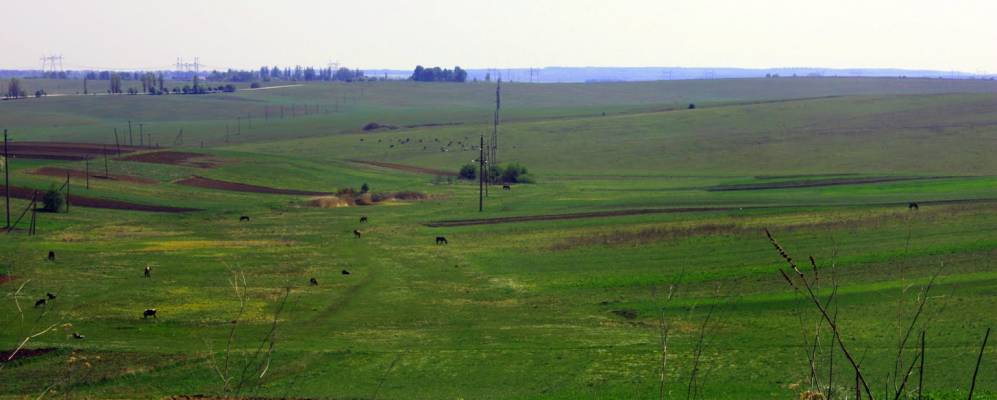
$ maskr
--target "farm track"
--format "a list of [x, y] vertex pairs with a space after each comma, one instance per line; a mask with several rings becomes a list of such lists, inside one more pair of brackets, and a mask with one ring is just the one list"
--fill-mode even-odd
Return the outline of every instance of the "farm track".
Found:
[[329, 195], [333, 193], [277, 188], [217, 180], [198, 176], [197, 176], [176, 181], [177, 184], [188, 186], [228, 191], [255, 193], [290, 195], [315, 196]]
[[458, 174], [453, 172], [415, 166], [400, 164], [383, 162], [349, 159], [348, 162], [373, 166], [397, 170], [401, 171], [432, 175], [437, 176], [458, 176]]
[[[850, 204], [781, 205], [732, 207], [692, 207], [648, 209], [636, 209], [572, 213], [503, 217], [475, 219], [431, 221], [423, 224], [428, 227], [453, 227], [525, 222], [550, 221], [625, 216], [655, 214], [682, 213], [735, 211], [769, 209], [811, 207], [842, 207], [871, 206], [875, 207], [898, 206], [907, 207], [910, 202], [884, 202], [880, 203]], [[983, 198], [979, 199], [962, 199], [919, 201], [919, 206], [934, 205], [947, 205], [997, 202], [997, 198]]]
[[[29, 174], [62, 178], [68, 174], [73, 178], [86, 179], [86, 172], [82, 171], [55, 167], [44, 167], [28, 172]], [[159, 183], [155, 180], [127, 175], [119, 175], [113, 174], [109, 176], [91, 173], [88, 175], [93, 179], [118, 181], [141, 184], [154, 184]]]
[[807, 181], [794, 181], [767, 183], [763, 183], [720, 185], [714, 186], [707, 189], [709, 191], [735, 191], [760, 190], [804, 188], [835, 186], [883, 183], [911, 181], [945, 179], [956, 178], [949, 176], [933, 176], [931, 177], [881, 177], [859, 178], [845, 178]]
[[172, 165], [196, 167], [197, 168], [208, 169], [216, 167], [220, 165], [223, 161], [213, 158], [210, 155], [198, 153], [173, 151], [157, 151], [132, 155], [122, 158], [121, 161], [128, 161]]
[[62, 160], [84, 160], [88, 158], [97, 158], [109, 154], [117, 155], [119, 153], [128, 153], [149, 149], [135, 146], [118, 146], [101, 144], [60, 142], [9, 142], [8, 151], [12, 158]]
[[[152, 212], [176, 213], [198, 211], [203, 211], [199, 209], [154, 205], [129, 202], [125, 201], [79, 196], [72, 193], [69, 198], [70, 203], [70, 207], [83, 207], [122, 210]], [[29, 200], [33, 197], [34, 193], [38, 191], [38, 200], [44, 194], [44, 190], [39, 190], [21, 187], [10, 186], [10, 193], [12, 197]], [[0, 193], [4, 188], [0, 186]]]

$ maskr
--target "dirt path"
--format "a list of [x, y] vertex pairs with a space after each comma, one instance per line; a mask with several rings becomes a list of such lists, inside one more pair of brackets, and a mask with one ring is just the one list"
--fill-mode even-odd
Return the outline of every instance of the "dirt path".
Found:
[[350, 159], [346, 161], [354, 163], [380, 167], [385, 168], [408, 172], [438, 176], [458, 176], [458, 174], [454, 172], [428, 168], [409, 165], [372, 161]]
[[[910, 202], [884, 202], [882, 203], [848, 204], [782, 205], [731, 207], [692, 207], [648, 209], [636, 209], [572, 213], [503, 217], [475, 219], [434, 221], [423, 224], [429, 227], [452, 227], [524, 222], [565, 220], [591, 218], [655, 214], [703, 212], [734, 211], [803, 207], [838, 207], [877, 206], [886, 207], [890, 206], [906, 208]], [[961, 199], [920, 201], [916, 202], [921, 206], [985, 203], [997, 202], [997, 199], [987, 198], [979, 199]]]
[[240, 192], [291, 195], [316, 196], [329, 195], [333, 193], [325, 192], [319, 192], [289, 189], [283, 189], [232, 182], [218, 180], [196, 176], [175, 182], [182, 185], [212, 189]]
[[[68, 174], [73, 178], [82, 179], [86, 179], [86, 171], [81, 171], [55, 167], [43, 167], [29, 172], [30, 174], [44, 176], [64, 178]], [[94, 174], [92, 171], [89, 175], [91, 179], [110, 180], [141, 184], [156, 184], [157, 181], [150, 179], [126, 175], [119, 175], [113, 174], [109, 176], [105, 176], [101, 174]]]
[[764, 183], [721, 185], [710, 187], [708, 191], [732, 191], [755, 190], [787, 189], [798, 188], [823, 187], [845, 185], [870, 184], [909, 181], [954, 178], [952, 177], [932, 176], [934, 177], [877, 177], [855, 178], [843, 178], [819, 180], [804, 180]]
[[[70, 198], [70, 207], [82, 207], [136, 211], [176, 213], [184, 212], [201, 211], [200, 209], [143, 204], [116, 200], [97, 198], [76, 195], [71, 193]], [[37, 190], [28, 188], [11, 186], [10, 189], [11, 196], [16, 198], [30, 200], [35, 192], [38, 192], [39, 199], [44, 194], [45, 190]], [[3, 193], [4, 187], [0, 185], [0, 193]]]
[[172, 151], [158, 151], [132, 155], [123, 158], [120, 160], [127, 161], [161, 164], [195, 167], [205, 169], [213, 168], [221, 165], [224, 161], [205, 154], [199, 153]]

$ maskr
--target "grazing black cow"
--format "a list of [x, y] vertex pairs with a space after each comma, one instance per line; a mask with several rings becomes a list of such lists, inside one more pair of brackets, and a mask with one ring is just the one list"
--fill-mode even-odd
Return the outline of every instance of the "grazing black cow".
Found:
[[341, 272], [342, 275], [350, 275], [351, 273], [347, 270], [343, 269]]
[[310, 285], [315, 286], [319, 285], [318, 284], [317, 279], [313, 277], [309, 280]]
[[437, 245], [444, 244], [444, 245], [448, 244], [448, 242], [446, 238], [442, 236], [437, 236], [436, 239], [436, 243]]
[[356, 239], [361, 237], [361, 232], [358, 230], [354, 230], [353, 233]]
[[49, 251], [48, 256], [48, 261], [55, 261], [55, 256], [56, 258], [54, 251]]
[[39, 299], [35, 302], [34, 307], [45, 306], [47, 303], [47, 299], [43, 298]]
[[149, 278], [151, 277], [151, 267], [149, 266], [145, 266], [144, 271], [144, 277]]
[[914, 202], [910, 202], [907, 207], [911, 210], [918, 210], [919, 208], [918, 203]]
[[240, 217], [240, 222], [245, 222], [250, 221], [250, 217], [245, 215], [244, 215]]
[[367, 223], [368, 219], [368, 217], [366, 216], [361, 216], [360, 219], [360, 223]]
[[157, 310], [155, 309], [146, 309], [143, 313], [143, 319], [146, 319], [151, 316], [151, 317], [156, 318], [158, 319], [157, 314]]
[[45, 294], [47, 295], [48, 300], [53, 300], [57, 298], [56, 294], [49, 292]]
[[503, 190], [507, 191], [511, 190], [511, 185], [505, 184], [502, 187]]
[[72, 335], [74, 339], [85, 339], [85, 336], [77, 332], [73, 332], [73, 334]]

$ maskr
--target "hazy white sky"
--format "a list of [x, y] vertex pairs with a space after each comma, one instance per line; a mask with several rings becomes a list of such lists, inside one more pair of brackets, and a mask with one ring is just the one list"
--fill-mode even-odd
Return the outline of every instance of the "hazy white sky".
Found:
[[197, 57], [210, 68], [255, 67], [262, 65], [324, 65], [333, 60], [356, 68], [412, 68], [415, 64], [472, 67], [588, 66], [786, 67], [890, 67], [997, 72], [997, 0], [681, 0], [512, 0], [490, 1], [466, 0], [348, 0], [178, 0], [164, 1], [108, 0], [1, 0], [0, 13], [5, 24], [0, 34], [0, 68], [39, 68], [42, 54], [63, 54], [67, 68], [168, 68], [180, 57]]

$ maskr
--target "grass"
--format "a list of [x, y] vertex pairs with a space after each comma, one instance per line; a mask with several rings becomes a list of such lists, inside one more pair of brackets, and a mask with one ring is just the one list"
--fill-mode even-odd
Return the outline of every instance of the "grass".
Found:
[[[149, 129], [184, 127], [187, 141], [208, 141], [202, 151], [230, 160], [214, 170], [111, 160], [111, 172], [156, 179], [152, 186], [95, 180], [86, 195], [206, 210], [180, 215], [74, 208], [67, 214], [39, 214], [38, 236], [13, 233], [0, 239], [0, 271], [16, 278], [0, 285], [0, 351], [15, 347], [25, 337], [53, 324], [73, 324], [30, 340], [29, 348], [56, 347], [57, 351], [5, 365], [0, 372], [0, 398], [36, 397], [47, 389], [72, 397], [155, 398], [183, 394], [223, 394], [223, 384], [208, 362], [222, 358], [240, 305], [229, 282], [234, 271], [246, 274], [246, 308], [237, 326], [230, 359], [242, 369], [266, 336], [285, 286], [293, 288], [278, 322], [270, 368], [239, 394], [271, 397], [394, 398], [657, 398], [660, 361], [658, 309], [672, 324], [664, 389], [669, 398], [685, 396], [697, 345], [704, 345], [697, 375], [703, 399], [795, 398], [809, 375], [797, 312], [804, 305], [777, 273], [783, 262], [763, 234], [767, 227], [794, 256], [814, 255], [825, 272], [835, 253], [842, 332], [868, 375], [878, 381], [894, 370], [897, 294], [907, 285], [923, 286], [942, 262], [946, 265], [929, 302], [925, 392], [938, 399], [965, 398], [983, 331], [994, 323], [988, 312], [997, 301], [997, 276], [993, 271], [997, 198], [992, 160], [993, 91], [987, 82], [868, 79], [784, 79], [582, 85], [508, 85], [500, 157], [526, 165], [539, 183], [491, 193], [484, 213], [477, 213], [477, 186], [468, 183], [432, 184], [433, 177], [346, 162], [360, 158], [455, 171], [476, 152], [421, 150], [417, 140], [464, 141], [487, 127], [489, 86], [399, 83], [356, 85], [316, 85], [214, 96], [53, 98], [0, 104], [17, 140], [96, 140], [128, 118], [147, 121]], [[172, 181], [192, 175], [273, 187], [332, 192], [366, 183], [376, 192], [419, 191], [431, 199], [374, 206], [325, 209], [309, 207], [307, 197], [230, 192], [175, 185]], [[217, 126], [233, 115], [265, 106], [314, 103], [336, 106], [337, 90], [356, 94], [339, 112], [263, 123], [225, 145]], [[672, 207], [722, 207], [726, 210], [435, 228], [424, 225], [436, 220]], [[710, 191], [718, 185], [909, 176], [935, 179], [761, 190]], [[82, 169], [83, 163], [14, 160], [11, 180], [18, 186], [45, 188], [59, 179], [26, 173], [44, 165]], [[974, 399], [997, 397], [993, 346], [985, 350]], [[399, 125], [435, 122], [463, 123], [359, 134], [359, 127], [371, 120]], [[652, 295], [681, 277], [682, 283], [671, 302]], [[700, 344], [698, 331], [711, 305], [716, 322]], [[47, 291], [60, 296], [43, 309], [29, 306]], [[22, 285], [23, 320], [10, 295]], [[834, 381], [844, 386], [855, 378], [843, 367]], [[159, 319], [142, 320], [144, 308], [158, 308]], [[664, 111], [695, 100], [697, 110]], [[450, 245], [434, 245], [434, 236], [447, 236]], [[151, 280], [141, 277], [145, 265], [154, 267]], [[922, 202], [919, 212], [906, 209], [908, 201]], [[49, 249], [58, 253], [56, 262], [44, 261]], [[613, 311], [635, 311], [633, 320]], [[409, 136], [414, 144], [396, 145]]]

